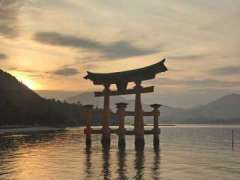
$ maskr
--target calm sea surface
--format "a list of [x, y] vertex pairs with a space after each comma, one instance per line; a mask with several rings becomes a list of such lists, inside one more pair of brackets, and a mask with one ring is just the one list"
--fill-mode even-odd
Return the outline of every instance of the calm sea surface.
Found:
[[[38, 180], [45, 179], [61, 180], [82, 179], [91, 179], [95, 180], [100, 179], [138, 179], [185, 180], [240, 180], [240, 126], [181, 126], [172, 127], [163, 127], [161, 137], [161, 146], [159, 151], [154, 151], [152, 144], [152, 136], [146, 136], [146, 145], [144, 151], [136, 151], [134, 147], [134, 137], [130, 136], [127, 137], [127, 145], [125, 150], [119, 150], [117, 147], [117, 136], [112, 135], [112, 144], [110, 149], [103, 149], [100, 143], [100, 136], [93, 136], [93, 144], [91, 149], [86, 149], [82, 128], [70, 128], [65, 131], [54, 133], [39, 133], [15, 135], [0, 137], [0, 179]], [[235, 131], [235, 145], [232, 150], [231, 133], [233, 127]]]

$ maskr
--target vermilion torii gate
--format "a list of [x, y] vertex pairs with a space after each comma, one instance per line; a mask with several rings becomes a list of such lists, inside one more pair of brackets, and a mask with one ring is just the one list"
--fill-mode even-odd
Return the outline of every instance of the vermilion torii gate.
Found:
[[[146, 87], [142, 87], [142, 81], [153, 79], [156, 77], [156, 74], [167, 71], [165, 64], [164, 66], [165, 58], [163, 60], [157, 63], [143, 68], [132, 70], [120, 72], [110, 73], [97, 73], [87, 72], [88, 74], [84, 78], [92, 81], [94, 85], [103, 85], [105, 89], [101, 92], [95, 92], [95, 97], [104, 97], [104, 102], [102, 122], [102, 130], [92, 130], [90, 123], [90, 117], [92, 106], [85, 106], [88, 110], [88, 115], [85, 132], [86, 136], [86, 141], [88, 144], [91, 143], [91, 133], [102, 133], [102, 145], [110, 145], [110, 137], [111, 133], [117, 133], [119, 136], [119, 145], [125, 145], [125, 134], [135, 134], [135, 146], [144, 146], [144, 134], [154, 134], [154, 145], [159, 144], [159, 136], [160, 130], [158, 126], [158, 118], [160, 114], [159, 110], [158, 110], [161, 105], [157, 104], [150, 105], [154, 110], [151, 112], [143, 112], [142, 108], [141, 97], [141, 93], [150, 93], [154, 91], [154, 86]], [[133, 112], [125, 111], [127, 104], [121, 103], [116, 104], [117, 106], [117, 115], [119, 123], [119, 130], [111, 130], [109, 126], [110, 116], [110, 96], [124, 95], [128, 95], [130, 94], [135, 94], [135, 111]], [[154, 128], [150, 131], [144, 130], [144, 125], [143, 116], [154, 116]], [[127, 131], [124, 127], [124, 116], [134, 116], [134, 131]], [[128, 89], [128, 82], [135, 82], [135, 87]], [[110, 87], [112, 84], [116, 84], [117, 90], [111, 90]]]

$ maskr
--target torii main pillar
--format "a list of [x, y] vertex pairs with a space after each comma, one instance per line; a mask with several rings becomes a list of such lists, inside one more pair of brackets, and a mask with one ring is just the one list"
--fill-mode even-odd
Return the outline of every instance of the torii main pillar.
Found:
[[110, 139], [111, 133], [111, 129], [109, 128], [110, 114], [110, 84], [105, 84], [104, 87], [104, 107], [103, 111], [102, 126], [102, 139], [101, 141], [103, 145], [110, 145]]
[[133, 88], [136, 90], [135, 101], [135, 114], [134, 123], [135, 139], [135, 143], [136, 147], [144, 147], [145, 142], [144, 139], [144, 126], [143, 113], [141, 99], [141, 91], [142, 87], [141, 85], [141, 81], [137, 81], [135, 82], [136, 86]]

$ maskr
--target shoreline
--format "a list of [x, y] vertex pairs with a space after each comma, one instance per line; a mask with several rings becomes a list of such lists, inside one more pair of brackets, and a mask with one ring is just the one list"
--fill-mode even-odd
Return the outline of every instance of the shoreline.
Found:
[[[63, 131], [67, 129], [68, 128], [73, 128], [86, 127], [84, 126], [61, 126], [57, 127], [49, 126], [20, 126], [14, 125], [16, 126], [0, 126], [0, 136], [5, 135], [24, 134], [40, 132], [54, 132]], [[181, 128], [197, 128], [195, 127], [202, 128], [219, 128], [223, 127], [228, 128], [240, 128], [240, 125], [238, 124], [159, 124], [159, 128], [166, 128], [170, 127]], [[154, 125], [150, 124], [145, 124], [145, 127], [151, 127]], [[101, 126], [92, 126], [95, 127], [103, 127]]]
[[0, 127], [0, 136], [3, 135], [9, 135], [25, 133], [43, 132], [54, 132], [61, 131], [65, 129], [65, 127], [57, 127], [41, 126], [29, 126], [31, 127], [25, 126], [12, 126], [7, 127]]

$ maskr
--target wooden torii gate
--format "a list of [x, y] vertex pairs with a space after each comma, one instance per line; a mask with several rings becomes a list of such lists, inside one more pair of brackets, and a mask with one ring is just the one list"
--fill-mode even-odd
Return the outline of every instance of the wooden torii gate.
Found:
[[[150, 93], [154, 91], [154, 86], [146, 87], [142, 87], [142, 81], [153, 79], [156, 77], [156, 74], [167, 71], [165, 64], [164, 66], [165, 58], [163, 60], [157, 63], [143, 68], [132, 70], [120, 72], [110, 73], [97, 73], [87, 72], [87, 74], [84, 78], [92, 81], [94, 85], [103, 85], [105, 89], [101, 92], [95, 92], [95, 97], [104, 97], [104, 103], [102, 121], [102, 130], [92, 130], [90, 123], [92, 107], [91, 105], [87, 105], [86, 108], [88, 113], [85, 131], [86, 137], [86, 143], [89, 144], [91, 143], [91, 134], [102, 134], [102, 145], [110, 145], [110, 137], [111, 133], [117, 133], [119, 136], [119, 146], [125, 145], [125, 134], [135, 134], [135, 143], [136, 147], [144, 146], [144, 134], [154, 134], [154, 145], [159, 145], [159, 138], [160, 130], [158, 126], [158, 118], [160, 114], [159, 110], [160, 104], [155, 104], [151, 105], [154, 111], [150, 112], [144, 112], [142, 108], [141, 97], [141, 93]], [[131, 94], [135, 94], [135, 112], [125, 111], [127, 104], [125, 103], [117, 103], [117, 115], [119, 123], [119, 130], [111, 130], [109, 126], [110, 116], [110, 96], [128, 95]], [[154, 128], [150, 131], [144, 130], [144, 125], [143, 116], [154, 116]], [[124, 127], [124, 116], [134, 116], [134, 131], [127, 131]], [[128, 89], [128, 83], [133, 81], [136, 85], [132, 88]], [[117, 90], [111, 90], [110, 87], [112, 84], [116, 84]]]

